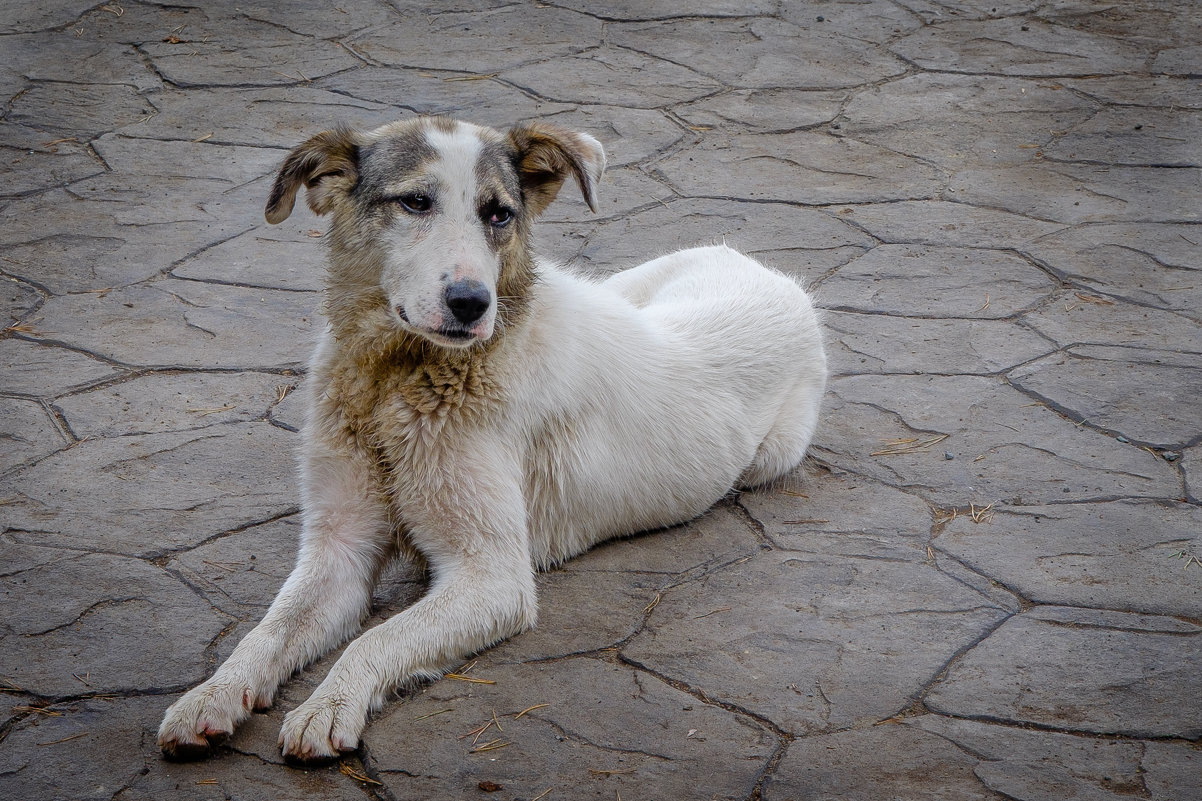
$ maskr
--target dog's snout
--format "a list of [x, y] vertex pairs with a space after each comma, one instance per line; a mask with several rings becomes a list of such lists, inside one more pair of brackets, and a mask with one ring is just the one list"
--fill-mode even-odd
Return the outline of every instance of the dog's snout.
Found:
[[482, 282], [475, 280], [461, 280], [447, 286], [445, 293], [445, 303], [457, 321], [464, 325], [469, 325], [480, 319], [488, 309], [491, 303], [491, 294], [489, 290]]

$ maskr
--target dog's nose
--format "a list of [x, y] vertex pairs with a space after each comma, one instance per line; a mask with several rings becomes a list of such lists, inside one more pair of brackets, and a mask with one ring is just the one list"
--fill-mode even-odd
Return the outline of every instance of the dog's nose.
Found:
[[445, 291], [445, 303], [457, 320], [464, 325], [470, 325], [484, 315], [491, 303], [491, 295], [489, 290], [482, 282], [474, 280], [462, 280], [448, 285]]

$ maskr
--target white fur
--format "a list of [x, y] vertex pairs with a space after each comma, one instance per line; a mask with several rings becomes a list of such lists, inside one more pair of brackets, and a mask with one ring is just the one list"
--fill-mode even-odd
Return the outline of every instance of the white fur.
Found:
[[[527, 317], [506, 331], [487, 363], [504, 401], [472, 416], [425, 417], [399, 402], [393, 423], [408, 445], [388, 501], [371, 464], [348, 451], [329, 419], [314, 411], [302, 433], [303, 532], [299, 562], [265, 617], [214, 675], [169, 708], [158, 737], [165, 750], [205, 744], [205, 736], [232, 731], [254, 708], [269, 705], [279, 684], [296, 669], [356, 632], [369, 604], [372, 582], [394, 550], [397, 519], [431, 570], [431, 589], [418, 603], [355, 639], [311, 697], [286, 716], [279, 740], [286, 756], [322, 759], [356, 747], [367, 716], [393, 687], [413, 677], [436, 677], [454, 661], [533, 625], [537, 614], [533, 572], [570, 558], [604, 539], [686, 521], [702, 513], [733, 486], [753, 486], [787, 474], [801, 462], [814, 430], [827, 373], [820, 331], [810, 299], [795, 282], [724, 246], [679, 251], [594, 283], [541, 263]], [[315, 352], [306, 386], [312, 409], [343, 355], [328, 333]], [[470, 167], [446, 167], [453, 180], [469, 181]]]

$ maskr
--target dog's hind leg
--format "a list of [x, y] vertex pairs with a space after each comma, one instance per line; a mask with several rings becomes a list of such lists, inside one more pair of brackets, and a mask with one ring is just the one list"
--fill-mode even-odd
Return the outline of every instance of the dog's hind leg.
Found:
[[761, 442], [752, 463], [745, 470], [736, 484], [737, 489], [743, 490], [766, 484], [783, 477], [796, 468], [804, 458], [816, 428], [820, 400], [825, 386], [825, 371], [816, 371], [817, 380], [799, 380], [788, 396], [770, 431]]
[[390, 554], [387, 507], [375, 494], [367, 462], [308, 437], [309, 452], [304, 465], [305, 504], [299, 561], [259, 625], [248, 634], [213, 676], [184, 695], [167, 710], [158, 735], [158, 744], [167, 757], [184, 759], [205, 756], [212, 740], [231, 733], [253, 710], [269, 707], [279, 684], [296, 669], [356, 632], [367, 610], [374, 579]]

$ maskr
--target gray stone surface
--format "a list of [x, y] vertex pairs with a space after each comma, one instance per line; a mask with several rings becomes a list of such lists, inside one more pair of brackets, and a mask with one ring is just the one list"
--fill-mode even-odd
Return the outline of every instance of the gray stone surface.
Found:
[[1023, 366], [1009, 373], [1011, 382], [1024, 391], [1042, 399], [1074, 419], [1087, 420], [1093, 425], [1139, 441], [1172, 448], [1196, 441], [1202, 436], [1202, 421], [1199, 417], [1197, 400], [1202, 394], [1202, 354], [1160, 354], [1128, 348], [1101, 348], [1097, 346], [1074, 347]]
[[996, 319], [1010, 317], [1021, 311], [1034, 307], [1051, 293], [1055, 286], [1051, 279], [1034, 265], [1010, 253], [972, 248], [941, 248], [882, 245], [839, 269], [822, 283], [821, 294], [825, 306], [835, 309], [903, 317]]
[[[0, 20], [0, 688], [0, 797], [36, 801], [359, 799], [880, 799], [1178, 801], [1202, 797], [1202, 712], [1196, 687], [1202, 664], [1202, 406], [1202, 164], [1199, 6], [1162, 0], [927, 0], [506, 2], [72, 2], [9, 4]], [[153, 740], [162, 711], [179, 692], [209, 674], [260, 618], [294, 563], [300, 525], [294, 463], [304, 365], [320, 316], [325, 223], [301, 204], [285, 225], [265, 225], [262, 205], [287, 149], [339, 123], [363, 128], [418, 113], [442, 113], [500, 127], [536, 117], [598, 136], [610, 156], [596, 216], [567, 191], [536, 233], [545, 255], [600, 276], [677, 248], [725, 240], [811, 286], [824, 314], [833, 377], [811, 461], [779, 484], [730, 496], [693, 523], [610, 543], [538, 578], [540, 625], [457, 668], [492, 685], [450, 679], [400, 689], [367, 726], [363, 747], [329, 767], [285, 765], [276, 740], [283, 716], [311, 693], [343, 649], [304, 669], [207, 762], [164, 763]], [[382, 576], [366, 626], [377, 625], [421, 595], [425, 576], [401, 563]]]
[[1194, 504], [1154, 501], [1117, 501], [1098, 504], [1063, 504], [997, 511], [978, 524], [968, 515], [957, 515], [933, 542], [933, 548], [1012, 588], [1026, 598], [1041, 603], [1129, 610], [1202, 619], [1202, 588], [1183, 557], [1202, 550], [1202, 515]]
[[[1110, 611], [1047, 606], [1008, 619], [991, 637], [957, 661], [926, 695], [925, 704], [934, 712], [956, 716], [1037, 724], [1058, 729], [1139, 737], [1178, 737], [1195, 740], [1202, 734], [1202, 699], [1196, 694], [1178, 692], [1195, 680], [1198, 661], [1202, 656], [1202, 627], [1179, 618]], [[1054, 630], [1055, 637], [1040, 636]]]

